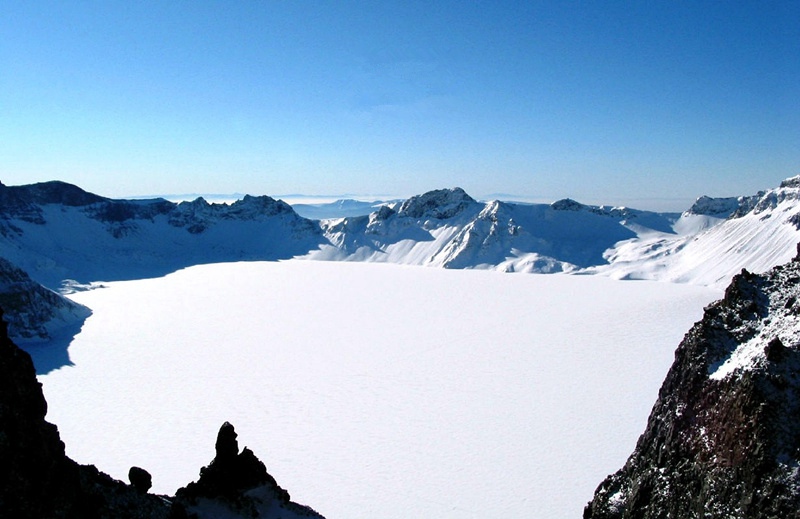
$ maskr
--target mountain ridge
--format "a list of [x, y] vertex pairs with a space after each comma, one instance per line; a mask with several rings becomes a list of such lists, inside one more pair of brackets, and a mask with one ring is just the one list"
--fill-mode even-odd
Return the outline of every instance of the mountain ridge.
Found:
[[97, 282], [156, 277], [196, 264], [236, 261], [270, 261], [294, 258], [313, 260], [385, 262], [456, 269], [477, 268], [508, 272], [598, 274], [621, 279], [645, 279], [698, 284], [722, 288], [741, 267], [761, 272], [790, 258], [795, 244], [800, 238], [800, 176], [784, 180], [778, 188], [736, 198], [701, 197], [683, 214], [652, 212], [623, 207], [589, 206], [568, 198], [548, 204], [524, 204], [498, 201], [478, 202], [460, 188], [438, 189], [397, 202], [383, 204], [368, 215], [314, 221], [298, 215], [288, 203], [270, 197], [246, 195], [234, 203], [210, 203], [201, 197], [178, 203], [161, 199], [116, 200], [89, 193], [76, 186], [55, 180], [21, 187], [0, 185], [0, 256], [49, 290], [65, 292]]

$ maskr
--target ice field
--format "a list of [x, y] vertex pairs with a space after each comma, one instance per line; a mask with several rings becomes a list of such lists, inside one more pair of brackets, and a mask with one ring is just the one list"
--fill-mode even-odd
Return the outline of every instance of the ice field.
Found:
[[184, 269], [162, 278], [108, 283], [101, 288], [69, 296], [94, 310], [67, 351], [72, 364], [40, 377], [49, 406], [48, 420], [58, 425], [69, 456], [81, 463], [92, 463], [122, 481], [133, 464], [153, 473], [153, 492], [170, 493], [198, 477], [198, 470], [213, 458], [216, 432], [224, 420], [235, 424], [241, 447], [250, 447], [293, 498], [332, 519], [579, 517], [601, 479], [622, 466], [643, 428], [679, 341], [721, 291], [697, 286], [645, 281], [620, 281], [601, 276], [505, 274], [492, 271], [454, 270], [381, 264], [292, 260], [204, 265]]

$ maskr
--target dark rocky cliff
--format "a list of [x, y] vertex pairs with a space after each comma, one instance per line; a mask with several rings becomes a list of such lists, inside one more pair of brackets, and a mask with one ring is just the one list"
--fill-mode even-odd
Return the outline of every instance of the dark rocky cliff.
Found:
[[674, 362], [659, 393], [645, 431], [624, 467], [601, 483], [584, 512], [584, 519], [661, 518], [800, 518], [800, 254], [793, 261], [760, 276], [744, 271], [734, 278], [723, 299], [707, 307], [703, 318], [689, 331], [677, 349]]
[[261, 462], [247, 448], [239, 455], [233, 426], [224, 423], [217, 441], [217, 458], [202, 472], [199, 482], [191, 484], [176, 497], [149, 495], [150, 476], [145, 470], [133, 467], [129, 473], [130, 485], [114, 479], [90, 465], [80, 465], [67, 457], [56, 426], [45, 420], [47, 405], [30, 356], [9, 340], [7, 327], [0, 309], [0, 517], [20, 519], [167, 518], [175, 519], [215, 517], [223, 510], [226, 517], [251, 517], [270, 518], [322, 517], [311, 509], [291, 502], [288, 493], [280, 488]]

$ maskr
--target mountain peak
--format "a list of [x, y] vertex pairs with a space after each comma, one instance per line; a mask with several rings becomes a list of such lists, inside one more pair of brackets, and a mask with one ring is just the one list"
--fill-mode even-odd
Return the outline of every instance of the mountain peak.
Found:
[[478, 202], [471, 197], [460, 187], [455, 188], [434, 190], [423, 194], [414, 196], [403, 202], [398, 212], [401, 216], [405, 216], [413, 218], [427, 218], [446, 219], [451, 218], [461, 213], [469, 206]]
[[800, 174], [786, 179], [781, 182], [780, 188], [800, 188]]
[[706, 216], [711, 216], [719, 218], [726, 218], [735, 212], [740, 209], [741, 199], [736, 197], [714, 198], [704, 195], [697, 198], [694, 204], [687, 210], [687, 214]]
[[587, 208], [587, 206], [576, 201], [570, 198], [565, 198], [552, 203], [550, 207], [554, 210], [578, 211], [583, 210]]

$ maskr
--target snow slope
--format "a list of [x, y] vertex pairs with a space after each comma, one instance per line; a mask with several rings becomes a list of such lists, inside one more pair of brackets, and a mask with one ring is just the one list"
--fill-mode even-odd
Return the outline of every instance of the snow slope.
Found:
[[315, 222], [300, 217], [285, 203], [265, 196], [255, 197], [247, 196], [232, 204], [210, 204], [201, 198], [177, 204], [161, 199], [145, 200], [111, 200], [84, 192], [75, 186], [58, 182], [49, 182], [30, 186], [0, 186], [0, 255], [24, 270], [35, 280], [52, 289], [68, 288], [97, 281], [132, 279], [160, 276], [190, 265], [229, 261], [286, 259], [317, 247], [323, 238]]
[[601, 276], [509, 276], [494, 272], [412, 268], [394, 265], [291, 261], [218, 264], [192, 267], [158, 279], [108, 283], [107, 288], [70, 295], [94, 311], [68, 350], [73, 364], [41, 377], [49, 404], [48, 420], [58, 424], [69, 455], [78, 461], [95, 463], [122, 479], [131, 465], [143, 466], [154, 475], [154, 491], [169, 492], [196, 476], [195, 470], [210, 458], [208, 440], [224, 420], [235, 423], [241, 439], [264, 459], [269, 470], [297, 501], [308, 504], [327, 517], [368, 518], [578, 517], [598, 482], [622, 463], [634, 445], [680, 337], [720, 292], [697, 286], [645, 282], [623, 283]]
[[710, 199], [702, 196], [692, 209], [683, 214], [674, 227], [675, 233], [643, 232], [637, 238], [621, 242], [606, 252], [607, 265], [599, 265], [586, 270], [590, 273], [599, 273], [622, 279], [656, 279], [665, 281], [705, 285], [722, 289], [727, 286], [733, 276], [744, 268], [752, 272], [764, 272], [775, 266], [789, 261], [795, 254], [800, 238], [800, 177], [794, 177], [783, 182], [779, 188], [760, 193], [754, 196], [735, 199]]

